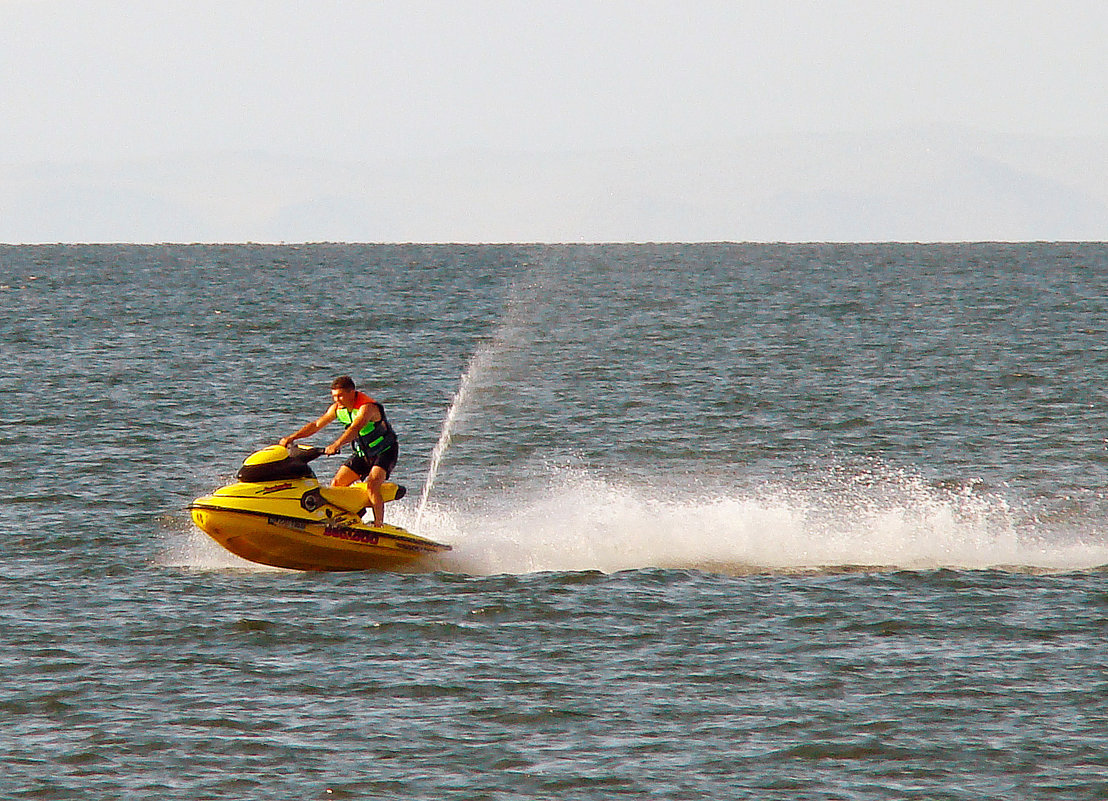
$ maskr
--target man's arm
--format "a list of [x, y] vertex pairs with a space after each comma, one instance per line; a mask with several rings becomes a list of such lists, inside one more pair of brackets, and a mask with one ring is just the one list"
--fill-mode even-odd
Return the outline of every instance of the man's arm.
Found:
[[336, 419], [337, 404], [332, 404], [324, 414], [316, 420], [304, 425], [303, 427], [293, 434], [280, 440], [279, 444], [286, 447], [296, 440], [305, 438], [314, 434]]

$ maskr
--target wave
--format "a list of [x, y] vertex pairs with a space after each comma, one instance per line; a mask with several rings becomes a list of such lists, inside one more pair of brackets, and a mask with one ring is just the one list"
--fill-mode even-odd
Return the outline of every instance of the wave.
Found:
[[[891, 471], [848, 479], [827, 476], [820, 484], [798, 487], [772, 483], [745, 490], [705, 491], [692, 486], [649, 486], [565, 471], [488, 501], [480, 508], [455, 504], [426, 508], [420, 534], [454, 544], [454, 551], [442, 559], [443, 570], [474, 574], [596, 570], [604, 572], [650, 568], [694, 569], [731, 574], [863, 570], [1001, 569], [1046, 572], [1090, 569], [1108, 564], [1108, 542], [1092, 530], [1047, 528], [998, 494], [983, 493], [971, 487], [952, 489], [933, 486], [920, 477]], [[394, 513], [401, 526], [409, 516], [406, 509]]]
[[[522, 485], [464, 503], [457, 500], [420, 505], [407, 500], [389, 505], [389, 521], [454, 547], [452, 552], [436, 557], [435, 569], [471, 575], [516, 574], [551, 571], [598, 571], [607, 573], [650, 568], [699, 570], [726, 574], [1003, 569], [1024, 572], [1058, 572], [1093, 569], [1108, 565], [1104, 522], [1077, 517], [1060, 526], [1046, 523], [999, 494], [968, 485], [938, 486], [910, 473], [881, 469], [848, 476], [835, 472], [801, 483], [765, 483], [756, 487], [705, 490], [693, 481], [658, 484], [602, 477], [574, 469], [552, 469]], [[190, 524], [190, 531], [168, 547], [162, 563], [201, 569], [271, 569], [245, 562], [220, 548]]]

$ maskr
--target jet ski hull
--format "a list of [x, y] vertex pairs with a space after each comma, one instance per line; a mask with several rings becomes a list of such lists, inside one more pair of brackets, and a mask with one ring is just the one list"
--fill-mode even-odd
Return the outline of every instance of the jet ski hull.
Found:
[[[364, 487], [336, 488], [321, 487], [313, 477], [263, 482], [241, 482], [221, 488], [211, 495], [198, 498], [188, 507], [195, 524], [227, 550], [252, 562], [276, 567], [308, 571], [390, 570], [419, 571], [436, 569], [425, 557], [451, 550], [449, 546], [413, 534], [400, 527], [387, 524], [375, 526], [364, 523], [359, 515], [367, 499]], [[385, 485], [385, 498], [395, 497], [401, 489], [395, 485]]]
[[[396, 526], [336, 525], [299, 518], [204, 506], [198, 503], [189, 508], [194, 522], [224, 548], [240, 557], [256, 563], [283, 568], [311, 571], [392, 570], [416, 568], [420, 557], [449, 550], [447, 546], [418, 537]], [[427, 564], [422, 569], [434, 569]]]

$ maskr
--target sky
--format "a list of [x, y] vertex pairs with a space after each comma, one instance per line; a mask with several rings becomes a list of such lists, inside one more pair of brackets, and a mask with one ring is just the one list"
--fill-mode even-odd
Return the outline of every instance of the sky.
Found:
[[[855, 1], [808, 2], [560, 0], [404, 2], [160, 1], [0, 0], [0, 174], [10, 185], [0, 189], [0, 211], [36, 206], [36, 215], [21, 218], [29, 240], [52, 231], [44, 167], [65, 187], [56, 170], [100, 165], [99, 187], [138, 181], [128, 166], [146, 160], [194, 164], [197, 157], [246, 154], [280, 164], [412, 164], [484, 154], [522, 154], [539, 161], [568, 154], [671, 153], [752, 140], [808, 136], [876, 136], [898, 131], [969, 131], [978, 136], [1052, 140], [1066, 159], [1068, 141], [1108, 141], [1108, 2]], [[0, 222], [0, 241], [22, 236]], [[1046, 177], [1063, 184], [1079, 180], [1057, 173]], [[212, 185], [211, 195], [235, 189]]]

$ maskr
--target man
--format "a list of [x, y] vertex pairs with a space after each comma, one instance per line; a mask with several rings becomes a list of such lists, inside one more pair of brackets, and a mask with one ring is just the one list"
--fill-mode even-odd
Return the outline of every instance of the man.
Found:
[[367, 395], [357, 390], [353, 379], [344, 375], [334, 379], [331, 386], [332, 404], [320, 418], [305, 425], [292, 435], [281, 439], [279, 444], [286, 447], [296, 440], [311, 436], [336, 419], [347, 427], [344, 433], [324, 449], [327, 456], [336, 454], [348, 443], [352, 443], [353, 455], [337, 470], [331, 485], [338, 487], [348, 486], [358, 479], [365, 479], [374, 520], [372, 525], [381, 525], [383, 521], [384, 504], [381, 494], [381, 486], [394, 469], [398, 456], [398, 440], [387, 419], [382, 405]]

